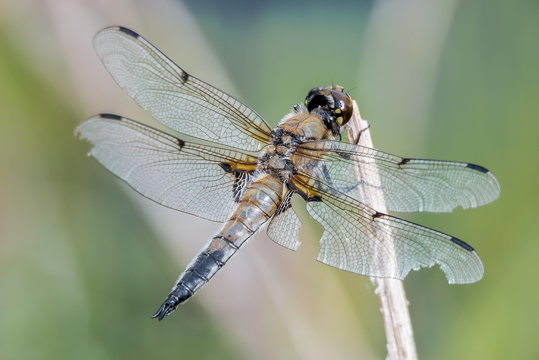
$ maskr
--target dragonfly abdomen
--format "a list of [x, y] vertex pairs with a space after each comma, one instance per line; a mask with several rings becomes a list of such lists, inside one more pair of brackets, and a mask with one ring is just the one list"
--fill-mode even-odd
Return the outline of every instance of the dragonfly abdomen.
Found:
[[153, 317], [160, 320], [171, 313], [178, 305], [184, 302], [192, 296], [210, 280], [226, 263], [246, 241], [267, 221], [271, 218], [282, 201], [284, 190], [282, 182], [278, 179], [269, 175], [263, 175], [253, 182], [246, 190], [236, 209], [219, 232], [197, 256], [180, 276], [168, 297]]

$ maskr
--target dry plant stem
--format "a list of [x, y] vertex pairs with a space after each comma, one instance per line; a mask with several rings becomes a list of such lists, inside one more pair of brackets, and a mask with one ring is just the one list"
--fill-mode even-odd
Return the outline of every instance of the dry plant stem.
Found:
[[[403, 284], [401, 280], [381, 278], [370, 278], [376, 286], [376, 294], [380, 297], [381, 303], [381, 311], [383, 315], [387, 342], [388, 355], [388, 359], [417, 359], [416, 351], [411, 322], [408, 309], [408, 303], [404, 289]], [[347, 127], [347, 134], [350, 142], [354, 142], [362, 146], [373, 148], [373, 145], [367, 121], [361, 119], [357, 102], [353, 101], [354, 109], [353, 116]], [[382, 213], [388, 213], [384, 200], [382, 191], [374, 192], [371, 189], [367, 196], [371, 201], [370, 205], [376, 210]], [[363, 172], [359, 166], [356, 170], [358, 179], [364, 179], [368, 176], [369, 183], [380, 184], [380, 180], [377, 174]], [[358, 191], [364, 191], [360, 187]], [[391, 241], [390, 237], [385, 240]]]

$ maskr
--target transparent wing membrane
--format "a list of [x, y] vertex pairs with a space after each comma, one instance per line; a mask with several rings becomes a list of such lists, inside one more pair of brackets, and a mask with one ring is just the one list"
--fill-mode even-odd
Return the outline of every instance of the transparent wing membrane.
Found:
[[267, 235], [276, 243], [286, 248], [296, 251], [301, 244], [299, 237], [299, 231], [302, 225], [301, 221], [294, 210], [291, 206], [291, 199], [293, 192], [289, 190], [276, 212], [267, 228]]
[[99, 32], [94, 39], [94, 47], [101, 60], [114, 79], [142, 108], [151, 110], [153, 116], [168, 127], [185, 134], [248, 151], [258, 151], [267, 143], [271, 130], [267, 123], [253, 110], [225, 93], [190, 75], [178, 66], [142, 37], [130, 30], [120, 27], [110, 27]]
[[[348, 194], [367, 205], [370, 200], [354, 189], [359, 185], [367, 189], [382, 190], [388, 210], [402, 212], [424, 211], [429, 212], [448, 212], [459, 206], [465, 209], [484, 205], [496, 199], [500, 193], [500, 184], [491, 172], [480, 166], [463, 162], [430, 160], [403, 158], [377, 150], [348, 143], [332, 141], [313, 141], [300, 145], [300, 153], [307, 158], [318, 159], [318, 163], [310, 162], [311, 169], [300, 169], [332, 187]], [[357, 178], [356, 167], [361, 167], [364, 178]], [[370, 179], [378, 177], [371, 174], [379, 174], [380, 183], [372, 183]]]
[[88, 119], [77, 128], [76, 133], [93, 144], [90, 154], [108, 169], [143, 195], [163, 205], [207, 219], [222, 222], [226, 220], [236, 205], [235, 199], [249, 183], [249, 172], [237, 173], [229, 170], [240, 162], [247, 167], [256, 165], [256, 158], [244, 154], [234, 150], [188, 142], [132, 120], [113, 115], [104, 114]]
[[454, 237], [404, 220], [380, 213], [352, 198], [332, 188], [332, 191], [321, 191], [320, 195], [323, 200], [308, 202], [307, 209], [311, 216], [323, 226], [324, 231], [320, 241], [321, 247], [318, 257], [319, 261], [337, 268], [367, 276], [403, 279], [412, 270], [417, 270], [422, 267], [430, 267], [438, 263], [451, 284], [473, 283], [481, 279], [484, 271], [482, 263], [476, 252], [466, 243]]

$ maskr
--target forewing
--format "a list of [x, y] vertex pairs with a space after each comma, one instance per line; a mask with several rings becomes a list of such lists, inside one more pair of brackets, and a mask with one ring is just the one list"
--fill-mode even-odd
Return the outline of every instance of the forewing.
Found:
[[307, 209], [311, 216], [323, 226], [324, 231], [320, 241], [321, 247], [318, 260], [329, 265], [366, 276], [402, 279], [412, 270], [439, 264], [450, 284], [460, 284], [476, 282], [482, 278], [484, 272], [482, 262], [473, 248], [464, 242], [454, 237], [395, 217], [380, 213], [343, 193], [334, 189], [330, 191], [319, 191], [319, 201], [311, 201], [307, 203]]
[[179, 132], [247, 151], [258, 151], [267, 143], [271, 130], [268, 124], [254, 111], [234, 98], [187, 73], [146, 40], [131, 30], [121, 27], [109, 27], [98, 33], [94, 40], [94, 47], [101, 60], [114, 79], [142, 108], [151, 110], [153, 116], [162, 123]]
[[294, 193], [293, 191], [288, 191], [280, 205], [277, 209], [268, 226], [267, 230], [267, 234], [273, 241], [282, 246], [292, 250], [297, 250], [301, 244], [299, 240], [299, 231], [302, 225], [301, 221], [294, 210], [291, 205], [291, 199]]
[[[465, 209], [484, 205], [496, 199], [500, 193], [500, 186], [494, 175], [486, 169], [478, 165], [462, 162], [416, 159], [398, 157], [381, 151], [349, 143], [330, 141], [312, 141], [302, 145], [298, 153], [310, 159], [311, 169], [299, 169], [315, 177], [319, 180], [348, 194], [361, 202], [369, 204], [369, 199], [354, 189], [360, 184], [366, 191], [382, 189], [387, 207], [390, 211], [405, 212], [425, 211], [430, 212], [448, 212], [459, 206]], [[361, 168], [362, 176], [358, 177], [357, 167]], [[373, 183], [372, 179], [378, 179], [377, 173], [381, 182]]]
[[[235, 206], [250, 180], [250, 169], [255, 170], [256, 158], [233, 150], [184, 141], [171, 135], [132, 120], [109, 114], [102, 114], [89, 119], [76, 128], [76, 133], [94, 145], [89, 154], [93, 156], [109, 170], [126, 182], [141, 194], [165, 206], [215, 221], [225, 221]], [[240, 167], [242, 171], [234, 171]]]

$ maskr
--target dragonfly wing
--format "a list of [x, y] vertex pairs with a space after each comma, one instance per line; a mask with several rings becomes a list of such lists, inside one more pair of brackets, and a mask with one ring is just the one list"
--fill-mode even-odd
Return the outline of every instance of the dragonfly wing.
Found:
[[[388, 210], [402, 212], [426, 211], [431, 212], [448, 212], [459, 206], [465, 209], [484, 205], [496, 199], [500, 193], [500, 186], [495, 176], [488, 170], [478, 165], [462, 162], [416, 159], [398, 157], [378, 150], [343, 142], [327, 141], [312, 141], [301, 146], [300, 152], [311, 158], [319, 159], [319, 164], [314, 174], [319, 180], [346, 193], [364, 203], [369, 203], [369, 199], [363, 196], [364, 192], [359, 192], [355, 190], [359, 184], [365, 189], [382, 190]], [[360, 167], [363, 175], [358, 177], [357, 167]], [[380, 179], [380, 183], [373, 183], [371, 179]]]
[[302, 223], [291, 205], [291, 199], [294, 192], [292, 191], [288, 191], [273, 217], [267, 229], [267, 234], [273, 241], [282, 246], [292, 250], [297, 250], [301, 244], [299, 240], [299, 233]]
[[95, 50], [105, 66], [114, 79], [142, 108], [151, 110], [153, 116], [168, 127], [185, 134], [248, 151], [259, 151], [267, 142], [272, 129], [256, 112], [232, 97], [195, 77], [190, 75], [173, 62], [149, 42], [133, 31], [122, 27], [109, 27], [98, 33], [94, 40]]
[[77, 128], [76, 133], [93, 144], [90, 154], [108, 169], [143, 195], [165, 206], [211, 220], [221, 222], [226, 220], [250, 181], [250, 177], [256, 166], [256, 158], [234, 150], [184, 141], [176, 137], [132, 120], [115, 115], [104, 114], [88, 119]]
[[338, 190], [321, 184], [316, 188], [312, 187], [313, 182], [308, 181], [306, 176], [300, 176], [293, 180], [295, 187], [311, 190], [311, 194], [316, 193], [307, 204], [307, 209], [310, 215], [323, 226], [324, 231], [320, 241], [321, 247], [318, 260], [333, 267], [367, 276], [402, 279], [412, 270], [417, 270], [422, 267], [429, 267], [438, 264], [445, 274], [450, 284], [459, 284], [476, 282], [482, 278], [484, 270], [479, 256], [471, 246], [459, 239], [432, 229], [379, 212]]

